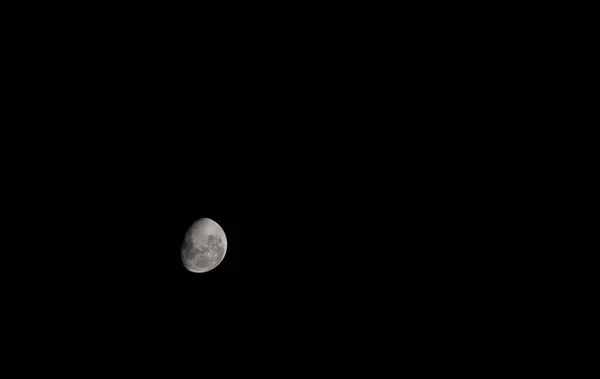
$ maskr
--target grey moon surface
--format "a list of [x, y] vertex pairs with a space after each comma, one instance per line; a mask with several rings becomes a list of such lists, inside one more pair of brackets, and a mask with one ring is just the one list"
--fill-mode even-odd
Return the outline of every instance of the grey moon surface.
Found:
[[195, 273], [201, 273], [209, 271], [218, 266], [224, 259], [227, 249], [227, 241], [225, 233], [219, 224], [208, 218], [202, 218], [192, 224], [186, 233], [182, 247], [181, 254], [183, 264], [186, 269]]

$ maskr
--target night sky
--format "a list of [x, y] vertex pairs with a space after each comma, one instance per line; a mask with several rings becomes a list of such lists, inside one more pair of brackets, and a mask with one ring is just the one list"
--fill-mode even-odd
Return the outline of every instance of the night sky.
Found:
[[[501, 177], [516, 170], [498, 172], [501, 140], [482, 115], [486, 110], [466, 97], [453, 104], [455, 83], [444, 84], [445, 92], [436, 90], [435, 61], [419, 54], [402, 69], [391, 58], [395, 50], [379, 38], [362, 41], [369, 54], [357, 54], [360, 39], [352, 37], [344, 47], [335, 39], [323, 41], [320, 49], [308, 44], [302, 54], [275, 30], [266, 30], [255, 39], [216, 28], [204, 28], [223, 39], [232, 38], [237, 45], [219, 43], [213, 37], [190, 42], [181, 37], [194, 34], [182, 27], [169, 38], [160, 29], [143, 44], [119, 35], [86, 37], [67, 28], [50, 43], [34, 33], [33, 40], [50, 48], [29, 59], [19, 52], [14, 65], [23, 71], [6, 107], [15, 111], [15, 136], [3, 139], [5, 159], [5, 216], [11, 227], [7, 234], [17, 241], [2, 269], [11, 313], [28, 327], [22, 333], [46, 341], [67, 340], [77, 347], [104, 341], [126, 358], [132, 345], [145, 363], [163, 354], [204, 353], [199, 359], [212, 360], [210, 352], [251, 351], [267, 336], [270, 349], [308, 340], [318, 356], [328, 356], [328, 344], [349, 345], [354, 339], [387, 336], [400, 327], [404, 336], [434, 333], [443, 320], [471, 320], [461, 312], [474, 306], [481, 312], [501, 281], [494, 280], [507, 250], [518, 257], [505, 238], [524, 234], [515, 222], [501, 222], [514, 206], [510, 196], [523, 193]], [[179, 255], [184, 236], [191, 223], [203, 217], [214, 219], [225, 231], [229, 246], [222, 264], [207, 273], [195, 274], [184, 269]], [[98, 47], [93, 41], [119, 41]], [[354, 353], [372, 348], [367, 343]], [[271, 43], [258, 43], [273, 35]]]

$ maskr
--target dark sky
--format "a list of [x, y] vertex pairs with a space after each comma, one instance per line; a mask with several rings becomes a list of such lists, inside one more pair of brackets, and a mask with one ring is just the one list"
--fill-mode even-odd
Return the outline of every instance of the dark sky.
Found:
[[[504, 183], [494, 175], [494, 138], [472, 133], [465, 119], [482, 124], [476, 101], [451, 102], [446, 84], [445, 92], [432, 90], [438, 80], [419, 59], [404, 61], [402, 70], [388, 56], [375, 60], [371, 54], [391, 52], [384, 40], [363, 40], [371, 52], [357, 61], [358, 38], [344, 47], [325, 41], [314, 59], [291, 48], [286, 37], [261, 45], [262, 38], [235, 41], [250, 48], [225, 55], [231, 45], [214, 43], [214, 54], [203, 55], [181, 38], [151, 39], [152, 43], [137, 44], [116, 34], [102, 50], [85, 37], [53, 47], [34, 35], [36, 41], [51, 49], [31, 58], [17, 55], [22, 73], [6, 107], [15, 110], [14, 135], [3, 140], [7, 176], [6, 217], [18, 246], [6, 257], [17, 259], [2, 266], [11, 311], [19, 321], [25, 320], [30, 335], [47, 334], [47, 342], [65, 338], [78, 346], [101, 340], [126, 356], [130, 345], [147, 355], [145, 361], [168, 351], [175, 356], [191, 351], [253, 351], [266, 335], [271, 348], [309, 340], [326, 357], [327, 343], [342, 344], [355, 338], [386, 335], [399, 327], [409, 334], [437, 330], [440, 314], [445, 321], [463, 317], [461, 311], [491, 297], [496, 259], [506, 241], [496, 236], [523, 232], [508, 222], [493, 230], [486, 221], [490, 214], [506, 213], [512, 203], [492, 193]], [[228, 237], [228, 251], [221, 265], [207, 274], [192, 274], [183, 268], [180, 258], [181, 243], [188, 226], [203, 216], [219, 222]], [[39, 61], [47, 62], [46, 70], [36, 69]]]
[[[70, 135], [66, 130], [35, 138], [32, 156], [22, 153], [23, 174], [28, 184], [17, 191], [25, 210], [14, 225], [21, 230], [28, 266], [18, 266], [17, 286], [43, 303], [57, 308], [57, 317], [81, 311], [81, 323], [101, 321], [111, 330], [152, 327], [170, 336], [185, 335], [187, 317], [223, 319], [236, 332], [250, 332], [269, 326], [270, 315], [291, 316], [315, 322], [318, 313], [328, 323], [356, 312], [356, 307], [386, 314], [399, 302], [424, 305], [428, 298], [469, 284], [459, 272], [468, 272], [471, 251], [477, 251], [478, 243], [469, 229], [476, 220], [461, 217], [467, 210], [454, 200], [469, 194], [448, 184], [461, 179], [444, 157], [448, 150], [438, 149], [435, 135], [368, 127], [351, 117], [327, 132], [320, 120], [324, 113], [302, 111], [304, 123], [294, 119], [294, 107], [281, 109], [275, 104], [227, 102], [216, 108], [199, 100], [184, 113], [173, 100], [145, 107], [157, 113], [139, 116], [135, 124], [121, 122], [132, 113], [118, 111], [106, 118], [116, 120], [109, 128], [79, 132], [74, 142], [56, 137]], [[220, 223], [228, 237], [228, 252], [221, 266], [205, 274], [193, 274], [183, 269], [179, 254], [185, 231], [197, 218], [208, 217]], [[140, 104], [132, 104], [128, 111], [135, 112]]]

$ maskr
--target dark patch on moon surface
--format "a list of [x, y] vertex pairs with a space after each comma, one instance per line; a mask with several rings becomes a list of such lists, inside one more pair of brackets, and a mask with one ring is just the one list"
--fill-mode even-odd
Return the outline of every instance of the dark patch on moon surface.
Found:
[[185, 251], [191, 250], [194, 248], [194, 244], [191, 238], [189, 237], [187, 237], [184, 241], [184, 243], [182, 249]]
[[196, 250], [192, 248], [193, 249], [188, 249], [184, 250], [183, 255], [184, 261], [187, 262], [191, 262], [197, 254], [197, 252]]
[[213, 249], [215, 250], [221, 247], [222, 245], [222, 238], [214, 235], [209, 235], [208, 237], [208, 241], [207, 246], [208, 244], [209, 249]]

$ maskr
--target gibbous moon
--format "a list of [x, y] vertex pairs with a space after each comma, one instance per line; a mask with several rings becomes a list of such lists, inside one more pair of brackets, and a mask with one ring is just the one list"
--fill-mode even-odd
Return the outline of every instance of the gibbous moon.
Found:
[[220, 264], [224, 258], [227, 248], [227, 240], [224, 232], [220, 225], [208, 218], [202, 218], [192, 224], [186, 233], [181, 252], [183, 263], [186, 269], [192, 272], [201, 273], [212, 270]]

